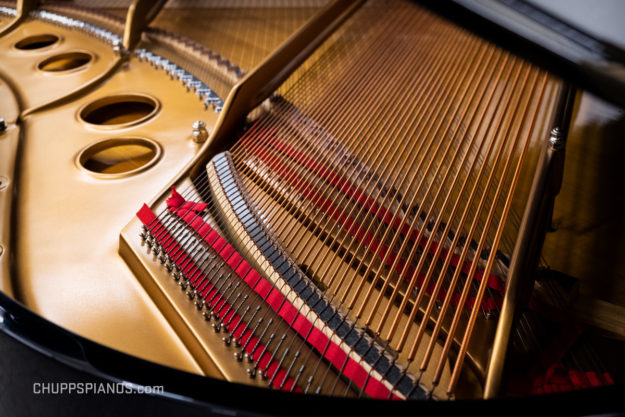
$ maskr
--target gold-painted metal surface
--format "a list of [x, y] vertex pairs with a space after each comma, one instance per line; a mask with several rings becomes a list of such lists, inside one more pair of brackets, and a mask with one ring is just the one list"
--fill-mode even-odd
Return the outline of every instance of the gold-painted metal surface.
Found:
[[160, 11], [166, 2], [166, 0], [159, 0], [155, 1], [149, 0], [135, 0], [128, 9], [123, 37], [123, 46], [126, 51], [133, 51], [141, 39], [141, 36], [143, 32]]
[[11, 22], [0, 28], [0, 37], [8, 33], [16, 28], [27, 18], [29, 13], [36, 8], [40, 0], [17, 0], [16, 9], [17, 15], [10, 21]]
[[15, 156], [19, 148], [20, 134], [20, 127], [16, 123], [19, 112], [19, 105], [18, 98], [7, 84], [0, 78], [0, 116], [6, 121], [7, 129], [0, 134], [0, 248], [0, 291], [14, 297], [10, 262], [14, 251], [11, 232], [12, 227], [13, 205], [12, 197], [15, 190], [16, 161]]
[[[128, 213], [152, 196], [196, 154], [198, 148], [191, 138], [191, 124], [200, 118], [212, 127], [216, 121], [216, 113], [206, 109], [194, 94], [169, 78], [166, 74], [132, 58], [124, 68], [91, 94], [49, 111], [42, 111], [25, 119], [21, 127], [24, 134], [19, 152], [2, 152], [4, 158], [21, 159], [16, 186], [20, 189], [12, 205], [15, 215], [11, 239], [15, 262], [11, 267], [11, 280], [16, 298], [38, 313], [58, 324], [101, 343], [144, 358], [193, 372], [203, 372], [130, 270], [117, 254], [119, 231], [127, 221]], [[0, 63], [2, 75], [11, 74], [10, 84], [17, 87], [18, 98], [27, 105], [44, 101], [88, 81], [92, 70], [105, 68], [114, 58], [110, 47], [80, 33], [36, 21], [29, 21], [20, 29], [1, 39], [4, 57]], [[163, 154], [153, 165], [135, 175], [118, 178], [96, 178], [78, 167], [75, 160], [82, 148], [96, 141], [128, 136], [149, 138], [163, 148]], [[156, 91], [162, 104], [153, 118], [139, 124], [113, 129], [89, 125], [79, 119], [79, 110], [96, 99], [122, 93], [152, 94]], [[49, 76], [34, 69], [37, 61], [52, 51], [71, 50], [79, 46], [93, 52], [97, 59], [90, 68], [75, 74]], [[33, 33], [59, 33], [63, 41], [49, 51], [24, 53], [11, 48], [14, 42]], [[64, 224], [69, 217], [72, 224]]]
[[[70, 92], [82, 87], [113, 68], [117, 60], [110, 46], [96, 41], [91, 37], [78, 31], [67, 29], [36, 20], [31, 19], [22, 23], [18, 29], [0, 38], [0, 57], [2, 64], [0, 69], [2, 77], [5, 81], [10, 82], [18, 92], [23, 101], [22, 111], [41, 106], [65, 96]], [[93, 60], [87, 67], [77, 72], [68, 72], [50, 73], [42, 71], [37, 68], [38, 63], [55, 55], [75, 51], [85, 51], [93, 55]], [[60, 41], [49, 47], [41, 50], [19, 50], [13, 46], [25, 37], [49, 33], [59, 36]]]

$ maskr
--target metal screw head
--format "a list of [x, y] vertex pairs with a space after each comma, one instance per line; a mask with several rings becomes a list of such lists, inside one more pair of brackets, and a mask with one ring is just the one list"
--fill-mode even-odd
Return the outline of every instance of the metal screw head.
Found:
[[5, 132], [6, 131], [8, 127], [7, 123], [4, 118], [0, 117], [0, 134]]
[[192, 133], [193, 141], [197, 143], [203, 143], [208, 137], [208, 131], [207, 131], [205, 122], [199, 120], [195, 122], [194, 122], [192, 126]]
[[193, 123], [192, 128], [195, 130], [197, 130], [205, 128], [206, 126], [205, 122], [201, 121], [203, 120], [198, 120]]
[[562, 148], [563, 144], [562, 135], [560, 130], [558, 127], [554, 127], [550, 132], [549, 143], [552, 148], [556, 150]]
[[113, 43], [113, 50], [116, 56], [123, 56], [127, 55], [128, 52], [121, 41], [117, 39]]

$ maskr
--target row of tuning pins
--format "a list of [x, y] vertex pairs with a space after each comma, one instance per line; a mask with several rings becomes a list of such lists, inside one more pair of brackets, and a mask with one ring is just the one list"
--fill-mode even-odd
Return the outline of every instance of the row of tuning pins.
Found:
[[[233, 346], [240, 350], [234, 353], [234, 358], [239, 362], [246, 362], [253, 365], [245, 370], [250, 378], [258, 377], [266, 381], [268, 375], [259, 368], [259, 363], [253, 360], [253, 356], [243, 350], [248, 346], [243, 346], [240, 339], [233, 336], [239, 326], [235, 326], [232, 332], [229, 332], [228, 327], [234, 315], [226, 323], [221, 320], [219, 315], [226, 303], [216, 310], [211, 307], [212, 301], [220, 294], [222, 289], [233, 292], [240, 286], [240, 281], [233, 285], [231, 280], [229, 285], [225, 285], [230, 275], [223, 279], [223, 275], [218, 278], [214, 284], [217, 289], [208, 301], [201, 296], [197, 289], [191, 284], [190, 280], [172, 259], [151, 231], [144, 224], [140, 236], [142, 241], [147, 247], [148, 253], [153, 252], [156, 257], [165, 267], [179, 287], [187, 296], [207, 322], [211, 322], [211, 327], [216, 334], [223, 333], [222, 340], [226, 346]], [[249, 296], [239, 292], [232, 303], [242, 306]], [[250, 310], [249, 305], [241, 316], [239, 323], [241, 323]], [[258, 305], [251, 317], [253, 319], [260, 309]], [[230, 305], [224, 315], [225, 318], [234, 306]], [[265, 329], [269, 328], [273, 321], [271, 318]], [[249, 324], [246, 324], [241, 334], [245, 333]], [[271, 334], [270, 341], [274, 339], [275, 334]], [[263, 323], [261, 318], [256, 327]], [[264, 356], [264, 350], [259, 358]], [[257, 349], [255, 345], [253, 351]]]

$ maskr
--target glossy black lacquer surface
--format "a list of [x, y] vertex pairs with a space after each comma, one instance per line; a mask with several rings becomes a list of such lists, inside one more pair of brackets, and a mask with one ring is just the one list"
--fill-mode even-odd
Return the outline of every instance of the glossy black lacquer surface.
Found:
[[[523, 415], [549, 414], [568, 415], [592, 415], [625, 413], [625, 386], [619, 385], [563, 394], [481, 401], [453, 401], [449, 402], [354, 400], [286, 393], [234, 384], [180, 371], [130, 356], [98, 344], [70, 332], [33, 313], [4, 294], [0, 293], [0, 412], [2, 416], [62, 415], [67, 416], [173, 415], [190, 416], [224, 415], [321, 416], [338, 414], [347, 415], [407, 416], [443, 414], [451, 413]], [[124, 382], [138, 386], [163, 386], [165, 391], [161, 395], [133, 394], [46, 394], [34, 392], [34, 384], [50, 383], [74, 383]]]

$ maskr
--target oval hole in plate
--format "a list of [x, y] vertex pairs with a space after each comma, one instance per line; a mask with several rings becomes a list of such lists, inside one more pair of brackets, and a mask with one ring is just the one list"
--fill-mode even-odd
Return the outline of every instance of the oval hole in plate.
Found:
[[97, 100], [87, 105], [80, 111], [79, 115], [82, 120], [90, 124], [104, 126], [121, 126], [135, 124], [142, 122], [152, 117], [157, 111], [159, 106], [157, 101], [147, 96], [135, 94], [126, 94], [122, 95], [108, 96]]
[[105, 177], [111, 177], [126, 176], [140, 172], [146, 169], [152, 165], [160, 158], [161, 152], [160, 148], [156, 142], [150, 140], [139, 138], [115, 138], [101, 141], [91, 145], [84, 149], [78, 156], [77, 161], [79, 166], [93, 174]]
[[69, 52], [56, 55], [46, 59], [39, 64], [38, 67], [42, 71], [55, 73], [68, 71], [77, 69], [82, 67], [89, 63], [92, 59], [92, 55], [82, 52]]
[[55, 43], [59, 40], [58, 36], [50, 34], [41, 34], [27, 37], [19, 41], [15, 44], [15, 48], [22, 50], [35, 50], [47, 47]]

